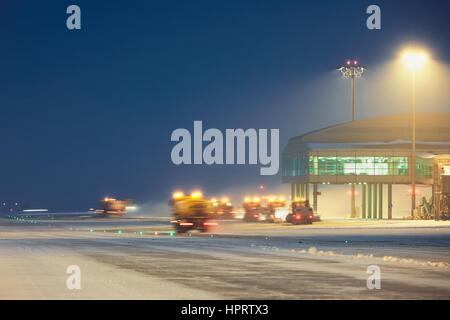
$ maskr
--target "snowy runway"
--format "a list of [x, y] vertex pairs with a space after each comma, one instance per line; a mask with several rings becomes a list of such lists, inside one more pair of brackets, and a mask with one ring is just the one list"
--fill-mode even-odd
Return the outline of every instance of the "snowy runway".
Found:
[[[340, 221], [319, 223], [312, 226], [300, 226], [260, 224], [246, 224], [239, 222], [222, 222], [220, 228], [213, 234], [171, 235], [168, 223], [149, 219], [104, 220], [96, 219], [60, 219], [46, 220], [38, 218], [21, 221], [0, 218], [0, 299], [25, 298], [50, 299], [450, 299], [450, 225], [432, 221], [423, 223], [411, 222], [373, 223]], [[68, 290], [66, 286], [66, 269], [68, 265], [78, 265], [81, 270], [81, 290]], [[366, 288], [367, 268], [372, 264], [381, 268], [381, 290], [370, 290]]]

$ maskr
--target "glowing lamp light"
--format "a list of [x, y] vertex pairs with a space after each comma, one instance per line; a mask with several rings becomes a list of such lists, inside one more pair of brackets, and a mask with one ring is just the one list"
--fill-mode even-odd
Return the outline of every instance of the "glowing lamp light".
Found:
[[344, 64], [340, 67], [338, 69], [342, 74], [344, 78], [357, 78], [361, 77], [364, 72], [367, 69], [363, 66], [359, 64], [361, 63], [357, 60], [346, 60]]
[[[420, 191], [417, 189], [415, 189], [415, 193], [416, 195], [420, 194]], [[409, 189], [408, 192], [411, 196], [412, 193], [412, 189]]]
[[417, 71], [421, 69], [425, 64], [429, 58], [429, 57], [428, 53], [423, 50], [412, 49], [408, 49], [403, 51], [402, 55], [402, 59], [408, 69], [412, 71]]
[[191, 194], [191, 196], [195, 198], [199, 198], [203, 196], [202, 192], [198, 191], [193, 191]]
[[173, 195], [173, 199], [177, 199], [184, 196], [184, 193], [182, 192], [177, 191], [179, 192], [174, 192]]

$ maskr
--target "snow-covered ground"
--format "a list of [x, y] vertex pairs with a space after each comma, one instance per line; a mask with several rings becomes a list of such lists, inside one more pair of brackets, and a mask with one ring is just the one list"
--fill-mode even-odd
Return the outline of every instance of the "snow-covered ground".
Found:
[[[304, 226], [294, 226], [286, 224], [244, 223], [237, 221], [223, 221], [212, 234], [173, 235], [169, 225], [164, 219], [78, 219], [74, 218], [54, 219], [32, 217], [24, 220], [0, 219], [0, 299], [26, 298], [92, 299], [328, 299], [450, 299], [450, 223], [430, 221], [380, 221], [332, 220]], [[70, 265], [78, 265], [81, 269], [81, 290], [68, 290], [66, 268]], [[381, 271], [381, 290], [367, 290], [367, 268], [372, 265], [379, 266]]]

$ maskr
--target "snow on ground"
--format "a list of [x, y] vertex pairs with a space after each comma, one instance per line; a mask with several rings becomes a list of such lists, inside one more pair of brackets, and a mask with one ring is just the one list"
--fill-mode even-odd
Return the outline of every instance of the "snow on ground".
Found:
[[[338, 299], [450, 299], [450, 223], [431, 221], [374, 221], [342, 220], [324, 221], [313, 225], [295, 226], [286, 224], [248, 223], [233, 221], [221, 221], [219, 228], [212, 234], [171, 235], [169, 223], [160, 219], [30, 219], [21, 220], [0, 219], [0, 299], [20, 298], [155, 299], [215, 299], [219, 298], [242, 299]], [[76, 291], [66, 289], [66, 267], [71, 264], [80, 265], [82, 272], [82, 290]], [[382, 290], [367, 290], [367, 268], [370, 264], [381, 267]]]

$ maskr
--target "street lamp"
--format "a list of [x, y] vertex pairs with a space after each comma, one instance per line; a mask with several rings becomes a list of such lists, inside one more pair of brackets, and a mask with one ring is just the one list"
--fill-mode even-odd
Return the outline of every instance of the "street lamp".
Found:
[[415, 166], [416, 158], [416, 74], [425, 64], [428, 59], [428, 53], [423, 50], [417, 49], [406, 49], [402, 55], [402, 59], [406, 66], [411, 72], [411, 81], [412, 87], [411, 96], [412, 118], [412, 139], [411, 170], [411, 212], [411, 216], [415, 215], [414, 214], [414, 210], [416, 206], [416, 170]]
[[340, 71], [344, 78], [351, 79], [352, 87], [352, 121], [356, 120], [355, 119], [355, 86], [356, 78], [357, 78], [361, 77], [366, 68], [361, 65], [360, 64], [358, 60], [348, 60], [344, 63], [345, 64], [337, 69]]
[[[352, 122], [355, 121], [355, 92], [356, 78], [361, 77], [366, 68], [359, 64], [359, 60], [347, 60], [344, 65], [338, 68], [344, 78], [351, 79], [352, 108]], [[351, 215], [352, 218], [356, 217], [356, 199], [355, 185], [353, 182], [351, 185], [350, 197]]]

